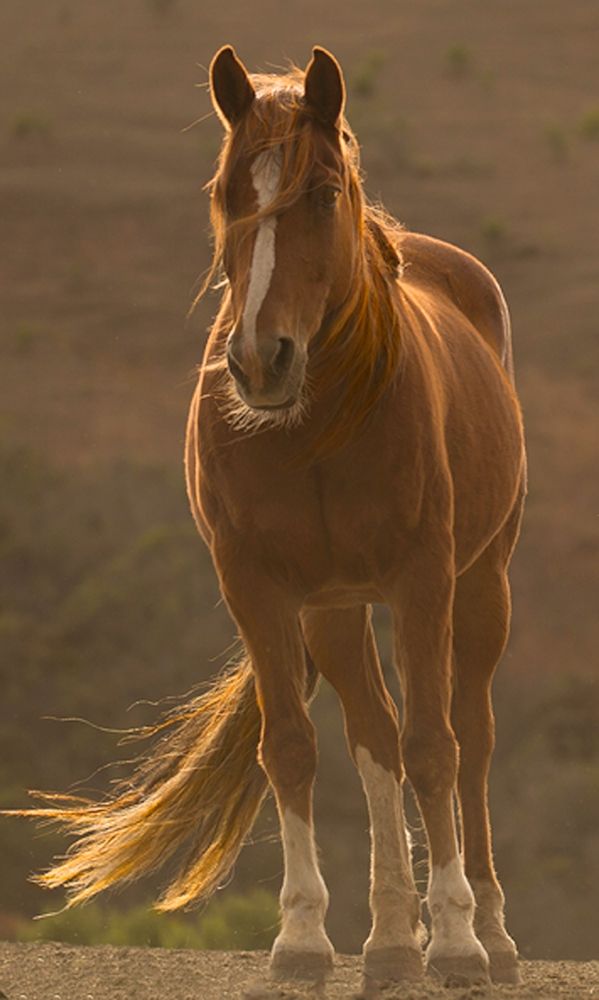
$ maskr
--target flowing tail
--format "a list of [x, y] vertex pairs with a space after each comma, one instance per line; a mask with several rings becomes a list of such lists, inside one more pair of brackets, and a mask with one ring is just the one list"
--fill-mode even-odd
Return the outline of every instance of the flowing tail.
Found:
[[120, 882], [130, 881], [154, 870], [187, 845], [187, 859], [157, 904], [160, 910], [175, 910], [212, 893], [229, 873], [256, 818], [267, 789], [267, 778], [257, 759], [261, 722], [250, 663], [246, 659], [218, 680], [211, 689], [174, 710], [154, 726], [135, 730], [133, 738], [158, 737], [129, 780], [119, 783], [110, 797], [99, 803], [73, 796], [35, 792], [31, 793], [46, 805], [10, 813], [54, 821], [76, 837], [64, 858], [34, 880], [46, 888], [66, 886], [69, 906], [75, 905]]

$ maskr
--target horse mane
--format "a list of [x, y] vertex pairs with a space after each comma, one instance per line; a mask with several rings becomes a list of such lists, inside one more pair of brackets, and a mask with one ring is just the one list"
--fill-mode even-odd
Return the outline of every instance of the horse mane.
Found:
[[[338, 128], [338, 142], [349, 184], [350, 199], [360, 246], [356, 258], [356, 273], [344, 302], [325, 318], [322, 327], [310, 348], [310, 384], [312, 393], [331, 391], [336, 403], [324, 426], [319, 426], [309, 447], [313, 459], [334, 451], [354, 435], [394, 379], [400, 363], [399, 312], [397, 306], [397, 280], [402, 274], [401, 242], [403, 229], [381, 206], [370, 203], [363, 192], [358, 141], [345, 118]], [[285, 211], [305, 192], [316, 165], [324, 178], [332, 172], [322, 155], [335, 139], [333, 127], [326, 127], [311, 115], [303, 100], [304, 72], [293, 66], [285, 75], [251, 75], [257, 97], [248, 113], [225, 137], [214, 176], [207, 186], [211, 194], [211, 220], [214, 237], [213, 260], [194, 306], [218, 276], [223, 284], [222, 267], [226, 228], [235, 225], [250, 234], [261, 219]], [[227, 219], [226, 195], [228, 183], [241, 156], [254, 156], [274, 146], [281, 150], [281, 183], [276, 197], [265, 209], [234, 220]]]

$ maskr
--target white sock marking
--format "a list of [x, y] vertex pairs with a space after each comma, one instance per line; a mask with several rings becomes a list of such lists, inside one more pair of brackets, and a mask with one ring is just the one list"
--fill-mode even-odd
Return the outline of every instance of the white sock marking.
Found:
[[371, 906], [373, 921], [372, 929], [365, 946], [366, 950], [398, 946], [419, 947], [414, 924], [418, 902], [411, 864], [410, 847], [405, 822], [401, 787], [395, 775], [374, 761], [369, 751], [361, 746], [356, 748], [356, 761], [367, 799], [371, 826]]
[[[256, 325], [258, 314], [269, 289], [275, 265], [276, 216], [269, 216], [259, 223], [254, 245], [248, 285], [242, 323], [244, 336], [253, 348], [256, 338]], [[258, 154], [251, 166], [251, 174], [257, 197], [258, 210], [262, 211], [274, 200], [280, 183], [280, 152], [274, 149]]]
[[281, 813], [281, 831], [284, 851], [285, 875], [280, 900], [282, 925], [273, 950], [284, 949], [325, 953], [331, 953], [332, 949], [324, 929], [324, 919], [328, 905], [329, 898], [327, 889], [319, 869], [313, 832], [310, 826], [288, 808]]
[[486, 963], [487, 957], [473, 930], [474, 908], [474, 895], [464, 875], [461, 859], [456, 857], [444, 867], [433, 866], [430, 877], [427, 901], [432, 923], [432, 937], [427, 953], [428, 961], [434, 960], [435, 955], [462, 957], [466, 955], [479, 954]]

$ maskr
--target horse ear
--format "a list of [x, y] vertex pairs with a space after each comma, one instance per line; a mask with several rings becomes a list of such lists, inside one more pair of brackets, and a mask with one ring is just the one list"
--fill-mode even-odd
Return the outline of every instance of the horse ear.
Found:
[[342, 72], [339, 64], [333, 55], [323, 48], [315, 46], [313, 50], [313, 56], [306, 70], [305, 76], [304, 95], [306, 104], [319, 119], [326, 124], [336, 126], [343, 112], [345, 101], [345, 86]]
[[210, 88], [213, 104], [218, 115], [226, 126], [235, 125], [248, 110], [255, 96], [255, 92], [243, 63], [238, 58], [232, 46], [228, 45], [222, 47], [214, 56], [209, 69]]

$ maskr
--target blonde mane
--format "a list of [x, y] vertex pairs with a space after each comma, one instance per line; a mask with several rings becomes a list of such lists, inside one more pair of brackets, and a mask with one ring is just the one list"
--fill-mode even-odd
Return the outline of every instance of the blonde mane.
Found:
[[[326, 318], [310, 350], [308, 399], [303, 400], [297, 413], [278, 419], [281, 426], [291, 426], [303, 420], [311, 395], [334, 390], [335, 408], [310, 442], [311, 457], [321, 457], [339, 447], [356, 432], [395, 377], [399, 365], [401, 345], [396, 283], [401, 274], [401, 226], [380, 207], [369, 203], [362, 188], [358, 142], [345, 119], [339, 128], [339, 146], [348, 180], [351, 207], [359, 243], [355, 277], [350, 283], [346, 300]], [[335, 138], [331, 128], [329, 135], [307, 110], [303, 98], [303, 72], [294, 67], [284, 76], [252, 75], [257, 100], [237, 126], [226, 134], [215, 174], [208, 186], [211, 193], [211, 220], [214, 236], [214, 253], [208, 275], [198, 297], [198, 301], [217, 277], [223, 286], [222, 265], [226, 230], [233, 225], [250, 234], [261, 219], [289, 208], [308, 188], [316, 165], [324, 179], [332, 170], [322, 157], [323, 148]], [[252, 212], [232, 222], [226, 218], [226, 190], [240, 156], [254, 156], [274, 146], [281, 150], [281, 185], [275, 198], [262, 212]], [[249, 408], [232, 404], [229, 386], [225, 408], [238, 428], [251, 430], [274, 425], [272, 420], [253, 419]], [[227, 315], [216, 321], [223, 326], [223, 340], [227, 338]], [[225, 368], [224, 356], [210, 367]]]

